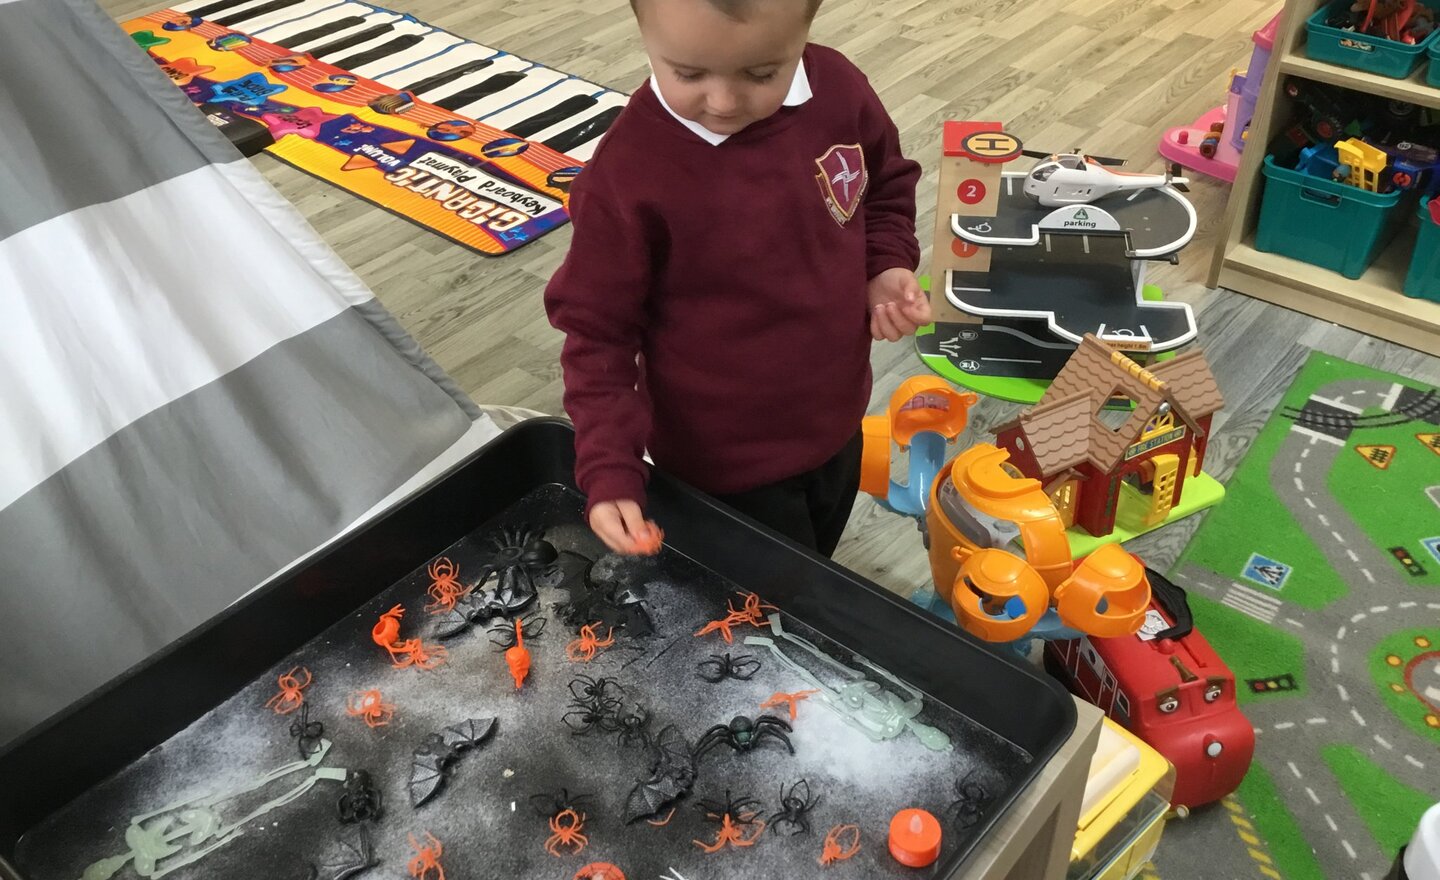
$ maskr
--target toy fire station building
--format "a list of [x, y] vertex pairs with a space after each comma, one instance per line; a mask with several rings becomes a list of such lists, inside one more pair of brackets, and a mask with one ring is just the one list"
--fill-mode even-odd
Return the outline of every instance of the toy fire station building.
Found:
[[[1118, 514], [1126, 527], [1144, 529], [1164, 523], [1181, 499], [1187, 479], [1201, 472], [1213, 414], [1221, 409], [1224, 401], [1203, 352], [1193, 350], [1146, 368], [1113, 349], [1088, 333], [1035, 407], [997, 429], [997, 445], [1010, 451], [1010, 462], [1025, 476], [1040, 480], [1068, 525], [1078, 525], [1096, 537], [1108, 535], [1115, 529]], [[1132, 404], [1128, 410], [1114, 407], [1126, 399]]]

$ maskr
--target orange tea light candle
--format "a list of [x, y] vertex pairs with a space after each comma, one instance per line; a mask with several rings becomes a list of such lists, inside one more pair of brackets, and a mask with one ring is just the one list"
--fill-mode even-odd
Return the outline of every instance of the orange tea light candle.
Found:
[[940, 855], [942, 833], [940, 824], [934, 815], [922, 809], [905, 809], [895, 814], [890, 824], [889, 839], [889, 849], [893, 858], [900, 863], [909, 867], [922, 868], [933, 864]]

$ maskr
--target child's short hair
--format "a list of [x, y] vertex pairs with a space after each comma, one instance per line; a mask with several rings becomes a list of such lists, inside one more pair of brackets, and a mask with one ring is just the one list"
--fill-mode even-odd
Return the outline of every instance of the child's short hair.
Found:
[[[762, 2], [762, 0], [706, 0], [714, 7], [728, 17], [737, 21], [743, 21], [747, 10], [754, 2]], [[822, 0], [807, 0], [807, 19], [813, 19], [817, 12]], [[631, 9], [639, 16], [639, 0], [630, 0]]]

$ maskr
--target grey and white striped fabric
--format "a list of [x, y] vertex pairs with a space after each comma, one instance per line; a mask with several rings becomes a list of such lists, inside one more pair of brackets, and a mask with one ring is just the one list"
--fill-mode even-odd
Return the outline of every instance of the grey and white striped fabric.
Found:
[[360, 281], [92, 0], [0, 0], [0, 621], [0, 746], [190, 630], [298, 558], [345, 530], [386, 498], [494, 433], [494, 426], [413, 342]]

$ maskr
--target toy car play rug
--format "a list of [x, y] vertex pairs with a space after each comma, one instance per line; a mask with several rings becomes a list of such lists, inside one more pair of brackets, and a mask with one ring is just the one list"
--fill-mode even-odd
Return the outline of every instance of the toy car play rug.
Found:
[[1281, 877], [1291, 879], [1385, 877], [1398, 849], [1407, 842], [1425, 808], [1440, 800], [1440, 391], [1408, 379], [1314, 352], [1305, 364], [1227, 486], [1226, 500], [1208, 515], [1178, 563], [1174, 580], [1188, 590], [1197, 626], [1235, 672], [1241, 708], [1257, 732], [1256, 759], [1235, 797], [1168, 825], [1155, 860], [1160, 877]]
[[410, 16], [351, 0], [194, 0], [122, 23], [122, 27], [248, 156], [265, 149], [281, 160], [484, 255], [507, 253], [565, 223], [569, 186], [627, 100], [625, 95], [430, 26]]

